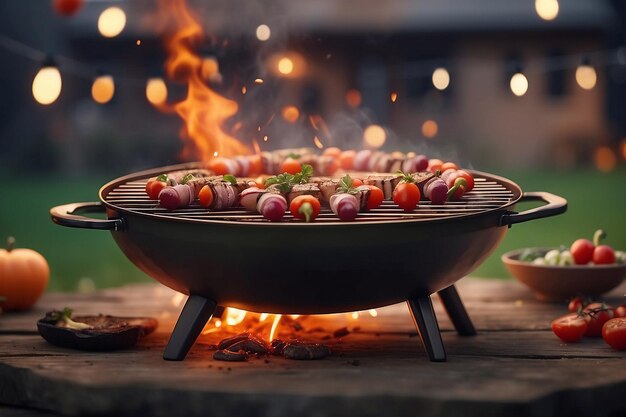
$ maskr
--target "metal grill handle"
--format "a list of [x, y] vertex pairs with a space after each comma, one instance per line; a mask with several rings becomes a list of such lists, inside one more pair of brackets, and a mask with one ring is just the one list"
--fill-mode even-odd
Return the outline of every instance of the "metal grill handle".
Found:
[[72, 203], [54, 207], [50, 210], [50, 214], [54, 222], [62, 226], [92, 229], [111, 230], [119, 231], [123, 229], [124, 223], [122, 219], [111, 219], [107, 220], [101, 219], [96, 219], [78, 215], [78, 213], [105, 213], [105, 206], [99, 202], [84, 202], [82, 203]]
[[548, 217], [564, 213], [567, 209], [567, 200], [559, 196], [545, 192], [525, 192], [522, 196], [520, 202], [529, 201], [543, 201], [547, 203], [546, 205], [524, 211], [520, 213], [512, 212], [505, 213], [499, 220], [499, 226], [511, 225], [513, 224], [541, 218]]

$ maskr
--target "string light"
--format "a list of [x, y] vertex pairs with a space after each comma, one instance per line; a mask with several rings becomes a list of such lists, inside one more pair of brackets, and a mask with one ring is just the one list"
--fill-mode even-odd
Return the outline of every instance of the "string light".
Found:
[[528, 81], [525, 75], [521, 72], [517, 72], [511, 77], [510, 82], [510, 88], [513, 93], [514, 94], [519, 97], [525, 95], [528, 89], [529, 85]]
[[449, 73], [445, 68], [439, 67], [434, 70], [432, 74], [432, 80], [433, 86], [437, 89], [441, 91], [445, 90], [450, 84], [450, 77]]
[[32, 88], [32, 93], [35, 100], [42, 105], [49, 105], [55, 102], [60, 95], [62, 87], [62, 78], [59, 70], [52, 60], [48, 59], [43, 64], [41, 68], [33, 79]]
[[535, 8], [536, 12], [541, 19], [548, 21], [554, 20], [558, 16], [559, 10], [559, 4], [557, 0], [535, 0]]
[[384, 145], [387, 136], [385, 130], [381, 126], [373, 124], [369, 126], [364, 130], [363, 137], [365, 144], [370, 147], [375, 148], [379, 148]]
[[114, 81], [112, 76], [108, 75], [100, 75], [94, 79], [91, 91], [92, 97], [94, 101], [100, 104], [106, 104], [113, 98], [115, 90], [115, 86]]
[[583, 63], [577, 67], [575, 74], [576, 81], [580, 87], [586, 90], [590, 90], [594, 88], [596, 84], [597, 80], [597, 76], [595, 68], [587, 63]]
[[422, 128], [421, 128], [423, 136], [429, 139], [433, 138], [437, 135], [438, 131], [438, 124], [433, 120], [427, 120], [422, 124]]
[[294, 69], [294, 64], [292, 60], [288, 57], [282, 57], [278, 62], [278, 63], [277, 67], [279, 72], [284, 75], [288, 75], [292, 73]]
[[149, 78], [146, 84], [146, 96], [149, 102], [155, 105], [160, 105], [164, 103], [167, 99], [168, 92], [166, 84], [162, 78]]
[[98, 29], [101, 35], [108, 38], [116, 37], [122, 32], [126, 24], [126, 14], [120, 7], [109, 7], [101, 13], [98, 19]]
[[265, 24], [260, 24], [256, 29], [256, 35], [257, 39], [264, 42], [265, 41], [269, 40], [271, 36], [271, 29]]

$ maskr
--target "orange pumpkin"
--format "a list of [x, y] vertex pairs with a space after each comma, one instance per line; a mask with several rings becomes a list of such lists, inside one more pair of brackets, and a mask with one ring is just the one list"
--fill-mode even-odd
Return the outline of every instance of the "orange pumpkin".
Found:
[[33, 306], [46, 288], [49, 278], [49, 267], [47, 262], [43, 256], [37, 252], [29, 249], [13, 249], [15, 240], [9, 237], [7, 249], [0, 249], [0, 296], [7, 299], [2, 303], [2, 307], [5, 311], [16, 310], [26, 310]]

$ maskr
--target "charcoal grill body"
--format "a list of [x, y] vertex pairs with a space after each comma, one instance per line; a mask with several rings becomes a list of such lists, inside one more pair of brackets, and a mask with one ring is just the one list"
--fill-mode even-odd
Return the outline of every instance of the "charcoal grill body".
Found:
[[[403, 215], [390, 205], [355, 222], [326, 221], [270, 223], [250, 215], [228, 212], [205, 218], [192, 209], [178, 213], [154, 211], [155, 202], [132, 202], [134, 209], [125, 208], [115, 196], [123, 185], [139, 190], [147, 178], [169, 170], [195, 167], [186, 165], [158, 169], [123, 177], [104, 186], [100, 191], [101, 203], [80, 203], [52, 208], [53, 221], [66, 226], [109, 229], [119, 247], [132, 262], [150, 276], [167, 286], [190, 296], [166, 349], [165, 359], [182, 360], [218, 304], [252, 311], [285, 314], [325, 314], [375, 308], [408, 300], [409, 307], [431, 360], [445, 361], [445, 354], [429, 295], [438, 292], [458, 332], [465, 335], [476, 334], [453, 284], [474, 269], [495, 249], [511, 224], [565, 212], [567, 202], [561, 198], [547, 193], [523, 193], [517, 185], [505, 179], [478, 172], [473, 173], [486, 184], [496, 183], [498, 187], [484, 185], [483, 190], [505, 189], [497, 194], [497, 204], [486, 204], [495, 198], [487, 193], [483, 204], [480, 192], [471, 197], [480, 209], [463, 212], [463, 208], [429, 207], [426, 216]], [[544, 200], [547, 205], [519, 214], [513, 212], [515, 204], [524, 198]], [[79, 216], [78, 212], [106, 210], [108, 220], [98, 220]]]

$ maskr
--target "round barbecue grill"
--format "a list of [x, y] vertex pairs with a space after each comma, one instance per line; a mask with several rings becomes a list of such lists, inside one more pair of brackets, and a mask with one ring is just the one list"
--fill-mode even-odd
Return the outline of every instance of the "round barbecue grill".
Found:
[[[285, 314], [323, 314], [375, 308], [407, 300], [422, 340], [431, 360], [445, 361], [445, 353], [430, 298], [431, 294], [438, 292], [458, 332], [465, 335], [476, 334], [453, 283], [473, 270], [498, 244], [511, 224], [563, 213], [568, 203], [560, 197], [544, 192], [523, 193], [518, 185], [504, 178], [472, 170], [476, 186], [459, 201], [438, 205], [423, 200], [415, 211], [406, 213], [390, 202], [368, 212], [359, 214], [354, 222], [341, 222], [328, 210], [323, 210], [314, 223], [304, 223], [287, 215], [282, 223], [269, 222], [260, 215], [240, 209], [210, 211], [196, 204], [176, 210], [166, 210], [145, 194], [145, 184], [149, 178], [167, 172], [198, 168], [200, 164], [183, 164], [136, 173], [111, 181], [100, 189], [100, 202], [68, 204], [51, 209], [52, 220], [64, 226], [110, 230], [116, 242], [129, 259], [146, 273], [165, 285], [190, 296], [181, 314], [164, 354], [165, 359], [182, 360], [219, 304], [252, 311]], [[513, 212], [515, 204], [523, 200], [543, 200], [546, 205], [520, 213]], [[106, 211], [108, 219], [103, 220], [84, 217], [78, 213]]]

